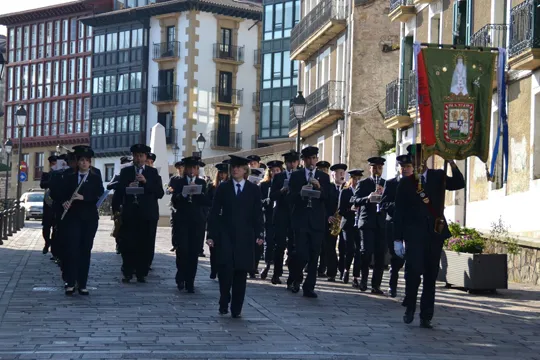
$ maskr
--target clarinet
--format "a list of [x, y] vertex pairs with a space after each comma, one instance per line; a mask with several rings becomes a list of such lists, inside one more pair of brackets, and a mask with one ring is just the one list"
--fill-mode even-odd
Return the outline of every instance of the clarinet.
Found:
[[[135, 180], [137, 188], [139, 185], [139, 181], [136, 180], [138, 173], [137, 166], [134, 166], [135, 176]], [[138, 199], [138, 197], [136, 193], [134, 196], [134, 204], [139, 204]]]
[[[375, 190], [378, 194], [378, 189], [380, 180], [379, 176], [376, 175], [375, 178], [375, 182], [376, 188]], [[376, 206], [377, 212], [380, 212], [380, 203], [377, 203]]]
[[[192, 185], [193, 181], [194, 181], [194, 177], [190, 178], [190, 179], [188, 183], [188, 186]], [[188, 202], [191, 203], [192, 203], [192, 195], [190, 195], [192, 194], [188, 195]]]

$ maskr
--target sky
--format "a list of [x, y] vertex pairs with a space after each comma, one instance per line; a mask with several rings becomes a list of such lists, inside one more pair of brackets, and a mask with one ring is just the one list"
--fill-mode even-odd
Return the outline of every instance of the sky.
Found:
[[[0, 8], [0, 15], [28, 10], [67, 2], [71, 1], [73, 0], [0, 0], [1, 3]], [[6, 35], [7, 31], [6, 27], [0, 25], [0, 34]]]

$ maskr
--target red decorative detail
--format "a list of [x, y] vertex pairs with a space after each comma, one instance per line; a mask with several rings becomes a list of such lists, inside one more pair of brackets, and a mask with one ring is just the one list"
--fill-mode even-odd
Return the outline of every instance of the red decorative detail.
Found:
[[[457, 145], [465, 145], [471, 142], [473, 137], [475, 105], [473, 103], [459, 102], [448, 102], [444, 104], [444, 124], [443, 128], [444, 138], [446, 142]], [[451, 111], [467, 111], [468, 122], [467, 127], [468, 132], [465, 139], [456, 139], [451, 136], [451, 131], [457, 131], [459, 136], [465, 133], [460, 132], [463, 124], [459, 123], [466, 120], [462, 118], [454, 119], [451, 118]], [[450, 127], [451, 122], [458, 126], [457, 128]]]
[[[81, 134], [72, 134], [68, 136], [56, 136], [27, 138], [23, 138], [23, 148], [25, 148], [55, 146], [59, 144], [65, 145], [90, 144], [90, 138], [89, 133], [83, 133]], [[18, 148], [18, 139], [13, 139], [14, 144], [13, 145], [14, 148]]]
[[432, 106], [429, 89], [428, 77], [422, 53], [422, 50], [418, 54], [417, 58], [418, 90], [418, 94], [417, 98], [421, 121], [421, 143], [427, 146], [431, 146], [436, 143], [436, 139], [433, 121]]

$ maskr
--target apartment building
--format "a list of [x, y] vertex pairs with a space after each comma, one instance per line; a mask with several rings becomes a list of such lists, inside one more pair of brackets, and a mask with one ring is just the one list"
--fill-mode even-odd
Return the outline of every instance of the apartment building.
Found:
[[[14, 146], [12, 154], [14, 160], [18, 157], [19, 130], [16, 124], [15, 113], [19, 105], [24, 107], [28, 113], [26, 123], [22, 131], [22, 143], [23, 159], [28, 167], [28, 180], [22, 184], [23, 193], [27, 188], [38, 187], [42, 172], [48, 170], [47, 158], [56, 152], [57, 144], [69, 148], [76, 144], [89, 144], [91, 78], [92, 28], [83, 24], [80, 19], [90, 14], [111, 10], [112, 0], [84, 0], [64, 3], [0, 16], [0, 24], [7, 26], [7, 59], [8, 63], [4, 77], [5, 81], [4, 110], [5, 115], [4, 130], [4, 139], [12, 139]], [[10, 182], [13, 193], [17, 185], [17, 171], [18, 161], [13, 161], [12, 178]]]
[[118, 169], [120, 155], [129, 153], [129, 146], [137, 142], [150, 143], [151, 129], [157, 122], [165, 126], [167, 147], [167, 161], [170, 166], [181, 157], [190, 155], [198, 150], [196, 140], [201, 133], [207, 141], [203, 156], [216, 156], [251, 148], [253, 138], [256, 133], [258, 113], [250, 102], [252, 94], [258, 92], [260, 81], [260, 67], [253, 55], [258, 52], [261, 34], [262, 5], [255, 2], [236, 2], [232, 1], [164, 1], [115, 11], [90, 17], [84, 20], [86, 24], [93, 26], [96, 45], [93, 67], [94, 86], [92, 98], [92, 124], [91, 143], [97, 154], [96, 166], [107, 174], [104, 180], [108, 181]]
[[[302, 17], [299, 23], [293, 28], [291, 36], [291, 59], [301, 61], [299, 86], [307, 102], [306, 114], [301, 124], [302, 146], [313, 145], [320, 148], [319, 157], [332, 163], [347, 162], [351, 168], [367, 167], [367, 158], [381, 154], [380, 142], [392, 142], [392, 133], [386, 129], [377, 107], [385, 98], [384, 88], [378, 85], [391, 80], [393, 69], [397, 69], [399, 55], [397, 51], [393, 51], [398, 40], [399, 26], [391, 23], [388, 17], [388, 2], [381, 0], [358, 1], [340, 0], [302, 1]], [[293, 138], [297, 136], [297, 121], [291, 110], [289, 136]]]
[[[532, 212], [515, 210], [526, 204], [540, 201], [540, 139], [538, 135], [540, 120], [540, 0], [450, 0], [428, 1], [390, 0], [390, 20], [400, 25], [401, 51], [400, 55], [399, 76], [387, 85], [386, 124], [388, 128], [397, 130], [398, 153], [403, 153], [406, 146], [413, 141], [412, 125], [416, 120], [416, 80], [412, 51], [413, 42], [464, 45], [475, 47], [500, 47], [506, 49], [507, 63], [506, 75], [507, 81], [507, 96], [506, 100], [509, 130], [509, 170], [507, 182], [502, 178], [502, 156], [498, 157], [494, 181], [488, 181], [484, 164], [475, 157], [460, 163], [468, 184], [464, 191], [447, 194], [447, 217], [477, 228], [489, 230], [492, 223], [502, 217], [503, 221], [511, 225], [511, 231], [527, 236], [540, 236], [540, 228]], [[493, 148], [497, 129], [499, 104], [495, 94], [492, 101], [490, 150]], [[432, 166], [441, 167], [442, 159], [432, 159]]]

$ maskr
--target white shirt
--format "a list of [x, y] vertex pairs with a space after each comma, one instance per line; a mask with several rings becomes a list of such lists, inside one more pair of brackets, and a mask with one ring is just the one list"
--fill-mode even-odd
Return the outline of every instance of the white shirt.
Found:
[[242, 182], [237, 182], [237, 181], [233, 179], [234, 188], [236, 196], [237, 194], [238, 196], [238, 183], [240, 186], [240, 190], [242, 193], [245, 184], [245, 180], [240, 181]]
[[290, 179], [290, 178], [292, 171], [291, 169], [291, 171], [285, 170], [286, 178], [289, 179]]
[[86, 174], [87, 176], [88, 172], [84, 173], [80, 172], [78, 172], [78, 183], [79, 185]]
[[422, 175], [424, 178], [424, 182], [427, 183], [427, 176], [428, 170], [426, 170]]
[[312, 175], [311, 178], [313, 179], [315, 175], [315, 171], [316, 171], [315, 169], [311, 170], [310, 170], [307, 168], [305, 168], [305, 176], [307, 181], [311, 180], [310, 179], [309, 175], [310, 171]]

